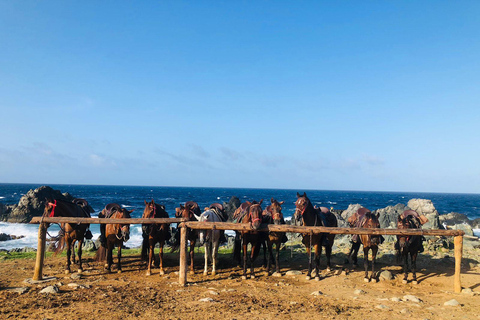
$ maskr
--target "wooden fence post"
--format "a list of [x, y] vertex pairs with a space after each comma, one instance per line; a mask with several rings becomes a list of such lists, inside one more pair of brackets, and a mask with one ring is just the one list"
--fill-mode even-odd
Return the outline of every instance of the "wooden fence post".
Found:
[[34, 274], [32, 279], [36, 281], [44, 279], [43, 278], [43, 268], [45, 252], [46, 236], [46, 231], [47, 229], [45, 224], [44, 223], [40, 223], [39, 227], [38, 236], [38, 241], [35, 267]]
[[180, 245], [179, 278], [179, 284], [183, 286], [185, 286], [187, 282], [187, 237], [188, 231], [186, 225], [182, 222], [180, 229]]
[[455, 236], [454, 239], [454, 246], [455, 264], [454, 285], [454, 292], [456, 293], [460, 293], [462, 289], [461, 282], [461, 264], [463, 249], [463, 236]]

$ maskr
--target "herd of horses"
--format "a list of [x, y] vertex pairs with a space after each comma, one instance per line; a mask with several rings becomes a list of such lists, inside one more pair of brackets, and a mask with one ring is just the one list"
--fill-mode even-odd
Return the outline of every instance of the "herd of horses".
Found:
[[[264, 263], [270, 276], [271, 262], [275, 263], [275, 275], [280, 273], [279, 253], [281, 246], [287, 239], [284, 232], [269, 232], [259, 231], [261, 224], [286, 224], [281, 209], [285, 201], [278, 201], [272, 198], [269, 206], [262, 210], [263, 199], [259, 201], [248, 201], [241, 204], [230, 217], [234, 222], [250, 224], [250, 229], [236, 232], [233, 256], [238, 265], [243, 266], [243, 279], [247, 279], [247, 267], [250, 266], [250, 277], [255, 279], [254, 263], [263, 245]], [[109, 273], [113, 262], [112, 254], [114, 247], [118, 248], [118, 272], [122, 272], [121, 261], [121, 250], [124, 242], [128, 241], [130, 229], [129, 224], [110, 223], [100, 225], [101, 234], [100, 239], [101, 245], [96, 254], [97, 261], [106, 261], [105, 268]], [[309, 258], [306, 279], [312, 279], [312, 270], [315, 269], [314, 279], [320, 280], [320, 256], [324, 247], [327, 263], [327, 271], [331, 271], [331, 256], [335, 235], [330, 233], [305, 233], [302, 240]], [[151, 268], [154, 263], [154, 248], [159, 243], [159, 261], [160, 275], [164, 275], [163, 260], [163, 247], [171, 237], [169, 223], [160, 224], [142, 224], [143, 241], [142, 248], [142, 258], [147, 261], [147, 275], [151, 275]], [[61, 223], [59, 235], [56, 239], [56, 253], [67, 248], [67, 258], [66, 273], [71, 272], [71, 252], [75, 264], [74, 244], [78, 241], [78, 271], [82, 273], [82, 242], [90, 235], [89, 224]], [[212, 263], [212, 275], [216, 274], [217, 257], [223, 231], [215, 229], [211, 230], [201, 230], [189, 229], [188, 236], [189, 243], [190, 273], [194, 273], [194, 249], [197, 241], [205, 246], [205, 258], [204, 275], [208, 274], [208, 261]], [[305, 193], [301, 195], [297, 193], [294, 217], [295, 222], [305, 226], [338, 227], [336, 215], [325, 207], [315, 207]], [[365, 282], [375, 279], [375, 260], [379, 245], [384, 241], [381, 235], [353, 235], [351, 248], [345, 263], [356, 266], [359, 247], [363, 246], [364, 258]], [[196, 202], [189, 201], [176, 209], [175, 216], [189, 221], [212, 222], [224, 222], [229, 218], [221, 204], [215, 203], [202, 211]], [[413, 283], [417, 283], [416, 274], [416, 260], [418, 253], [423, 250], [423, 236], [414, 236], [398, 235], [395, 245], [398, 259], [402, 259], [404, 268], [404, 284], [408, 278], [408, 257], [410, 257], [413, 277]], [[77, 199], [72, 202], [46, 199], [44, 217], [91, 217], [88, 204], [84, 199]], [[365, 228], [380, 228], [379, 217], [365, 208], [361, 208], [347, 219], [350, 227]], [[406, 210], [398, 219], [398, 229], [421, 228], [422, 222], [418, 214], [412, 210]], [[107, 205], [99, 214], [99, 218], [129, 218], [132, 212], [115, 203]], [[153, 201], [146, 202], [142, 218], [169, 218], [165, 207]], [[371, 274], [368, 273], [370, 249], [372, 253]], [[179, 239], [177, 235], [172, 251], [179, 247]], [[275, 259], [273, 255], [273, 244], [276, 248]], [[314, 251], [313, 262], [311, 253], [312, 247]], [[268, 249], [268, 260], [264, 249]]]

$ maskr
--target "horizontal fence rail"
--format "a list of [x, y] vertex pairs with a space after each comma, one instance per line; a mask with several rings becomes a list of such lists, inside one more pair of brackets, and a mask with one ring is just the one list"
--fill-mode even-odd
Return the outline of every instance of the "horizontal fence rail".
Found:
[[185, 219], [181, 218], [123, 218], [119, 219], [113, 218], [86, 218], [64, 217], [33, 217], [30, 222], [31, 224], [48, 223], [57, 223], [98, 224], [151, 224], [174, 223], [178, 223], [186, 221]]
[[317, 234], [321, 233], [338, 234], [381, 235], [412, 235], [435, 236], [443, 236], [454, 237], [455, 266], [454, 281], [454, 290], [456, 293], [461, 292], [461, 264], [463, 248], [463, 239], [465, 232], [461, 230], [419, 229], [381, 229], [328, 227], [262, 224], [258, 230], [253, 230], [251, 224], [245, 223], [215, 222], [210, 222], [188, 221], [182, 218], [124, 218], [120, 219], [108, 218], [84, 218], [62, 217], [33, 217], [30, 224], [40, 224], [39, 229], [37, 257], [33, 280], [41, 280], [44, 259], [46, 231], [49, 223], [106, 224], [150, 224], [177, 223], [180, 228], [180, 252], [179, 283], [186, 286], [187, 280], [186, 263], [187, 252], [186, 248], [187, 242], [188, 228], [199, 230], [223, 230], [269, 232], [282, 232], [308, 234]]

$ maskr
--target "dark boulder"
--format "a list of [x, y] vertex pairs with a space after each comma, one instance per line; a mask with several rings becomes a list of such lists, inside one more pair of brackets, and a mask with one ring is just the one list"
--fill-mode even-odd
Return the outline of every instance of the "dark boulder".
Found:
[[471, 225], [472, 225], [472, 221], [464, 214], [459, 213], [455, 212], [452, 212], [447, 214], [441, 215], [439, 216], [439, 220], [441, 224], [445, 224], [449, 226], [465, 223]]
[[3, 221], [12, 222], [25, 223], [30, 221], [32, 217], [37, 216], [42, 216], [44, 211], [45, 203], [45, 198], [61, 200], [71, 201], [75, 198], [68, 193], [62, 193], [58, 190], [55, 190], [48, 186], [43, 186], [33, 190], [29, 190], [20, 200], [18, 204], [13, 206], [12, 210], [8, 214], [3, 217]]
[[233, 221], [233, 219], [232, 219], [234, 211], [239, 207], [241, 203], [238, 197], [234, 196], [232, 196], [229, 201], [228, 203], [223, 203], [224, 209], [225, 207], [225, 212], [228, 216], [228, 220], [226, 221]]

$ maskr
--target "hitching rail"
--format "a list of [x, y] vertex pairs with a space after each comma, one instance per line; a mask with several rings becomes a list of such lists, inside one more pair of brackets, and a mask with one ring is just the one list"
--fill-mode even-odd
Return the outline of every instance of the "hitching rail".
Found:
[[[190, 221], [186, 221], [180, 218], [140, 218], [120, 219], [98, 218], [41, 217], [33, 217], [30, 223], [40, 224], [39, 228], [37, 257], [33, 280], [42, 280], [43, 261], [45, 251], [46, 231], [48, 223], [83, 223], [98, 224], [117, 223], [140, 224], [169, 223], [178, 223], [181, 228], [180, 242], [179, 281], [180, 285], [186, 285], [187, 281], [187, 242], [188, 230], [184, 226], [193, 229], [208, 230], [206, 229], [219, 230], [224, 230], [247, 231], [251, 230], [250, 224], [230, 223], [221, 223]], [[398, 229], [374, 229], [352, 228], [337, 228], [300, 226], [284, 225], [262, 224], [258, 231], [265, 231], [299, 233], [308, 234], [308, 233], [353, 234], [388, 235], [414, 235], [437, 236], [454, 236], [454, 242], [455, 265], [454, 284], [454, 291], [457, 293], [461, 292], [461, 264], [463, 249], [463, 240], [464, 232], [461, 230], [438, 230]]]

